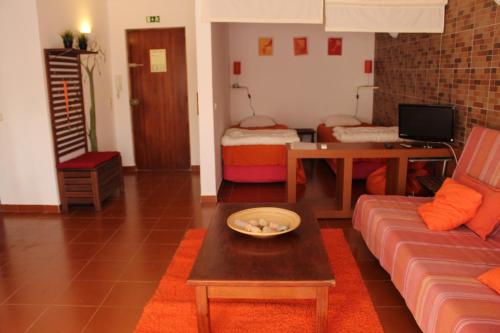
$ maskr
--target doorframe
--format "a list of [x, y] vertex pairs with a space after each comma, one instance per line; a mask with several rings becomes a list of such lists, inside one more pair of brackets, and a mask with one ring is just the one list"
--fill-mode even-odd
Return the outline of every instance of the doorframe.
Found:
[[186, 60], [185, 58], [186, 68], [186, 80], [187, 102], [188, 124], [188, 143], [189, 169], [163, 169], [166, 170], [189, 170], [192, 168], [191, 149], [191, 120], [189, 106], [190, 99], [189, 86], [189, 77], [188, 66], [189, 60], [187, 50], [187, 40], [186, 25], [181, 25], [179, 26], [158, 27], [152, 28], [133, 28], [125, 29], [126, 64], [127, 68], [128, 98], [127, 105], [128, 105], [132, 131], [130, 134], [132, 137], [132, 142], [134, 157], [135, 170], [140, 171], [137, 166], [136, 153], [135, 127], [136, 125], [134, 120], [133, 109], [129, 102], [132, 95], [132, 86], [129, 63], [129, 57], [128, 36], [129, 32], [141, 31], [153, 31], [175, 29], [183, 28], [184, 32], [185, 52]]

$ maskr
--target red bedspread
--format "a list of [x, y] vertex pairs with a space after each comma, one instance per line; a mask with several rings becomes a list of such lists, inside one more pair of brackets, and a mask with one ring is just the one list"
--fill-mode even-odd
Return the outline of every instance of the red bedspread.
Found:
[[[287, 173], [287, 166], [286, 145], [242, 145], [240, 146], [223, 146], [222, 150], [224, 170], [224, 179], [237, 182], [275, 182], [286, 181]], [[301, 161], [299, 161], [297, 169], [297, 183], [304, 184], [306, 181], [305, 173]], [[288, 129], [286, 125], [277, 124], [271, 127], [266, 127], [265, 129]], [[263, 129], [265, 128], [244, 128], [247, 129]], [[233, 128], [240, 128], [236, 124]]]

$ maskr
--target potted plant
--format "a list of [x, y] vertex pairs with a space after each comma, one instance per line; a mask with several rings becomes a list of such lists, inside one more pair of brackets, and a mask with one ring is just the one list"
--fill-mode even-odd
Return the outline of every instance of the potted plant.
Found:
[[70, 30], [66, 30], [59, 36], [61, 36], [65, 48], [72, 48], [73, 46], [74, 35], [72, 31]]
[[78, 36], [78, 45], [80, 50], [87, 50], [88, 44], [88, 38], [86, 34], [82, 33], [81, 32]]

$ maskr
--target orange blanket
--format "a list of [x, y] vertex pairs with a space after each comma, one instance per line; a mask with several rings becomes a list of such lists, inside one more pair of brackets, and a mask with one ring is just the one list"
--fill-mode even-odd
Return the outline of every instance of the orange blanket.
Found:
[[[240, 146], [222, 146], [223, 164], [226, 166], [287, 166], [287, 151], [285, 145], [242, 145]], [[306, 182], [306, 177], [302, 162], [300, 159], [297, 168], [297, 184], [303, 184]], [[244, 129], [288, 129], [286, 125], [278, 124], [271, 127], [249, 128]], [[240, 128], [240, 125], [235, 125], [231, 128]]]

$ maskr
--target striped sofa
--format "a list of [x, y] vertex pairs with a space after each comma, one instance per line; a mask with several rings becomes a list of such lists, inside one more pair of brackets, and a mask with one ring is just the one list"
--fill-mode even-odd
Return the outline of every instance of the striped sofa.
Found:
[[[476, 278], [484, 272], [494, 267], [500, 267], [500, 226], [485, 242], [466, 227], [444, 232], [429, 231], [417, 213], [417, 206], [432, 199], [400, 196], [377, 196], [363, 195], [356, 205], [353, 220], [354, 227], [360, 231], [369, 249], [379, 260], [382, 267], [390, 274], [392, 281], [403, 297], [421, 329], [427, 333], [446, 333], [450, 332], [471, 333], [486, 333], [500, 332], [500, 295], [479, 282]], [[457, 177], [461, 173], [465, 173], [494, 187], [500, 188], [500, 131], [476, 127], [471, 133], [453, 177]]]

